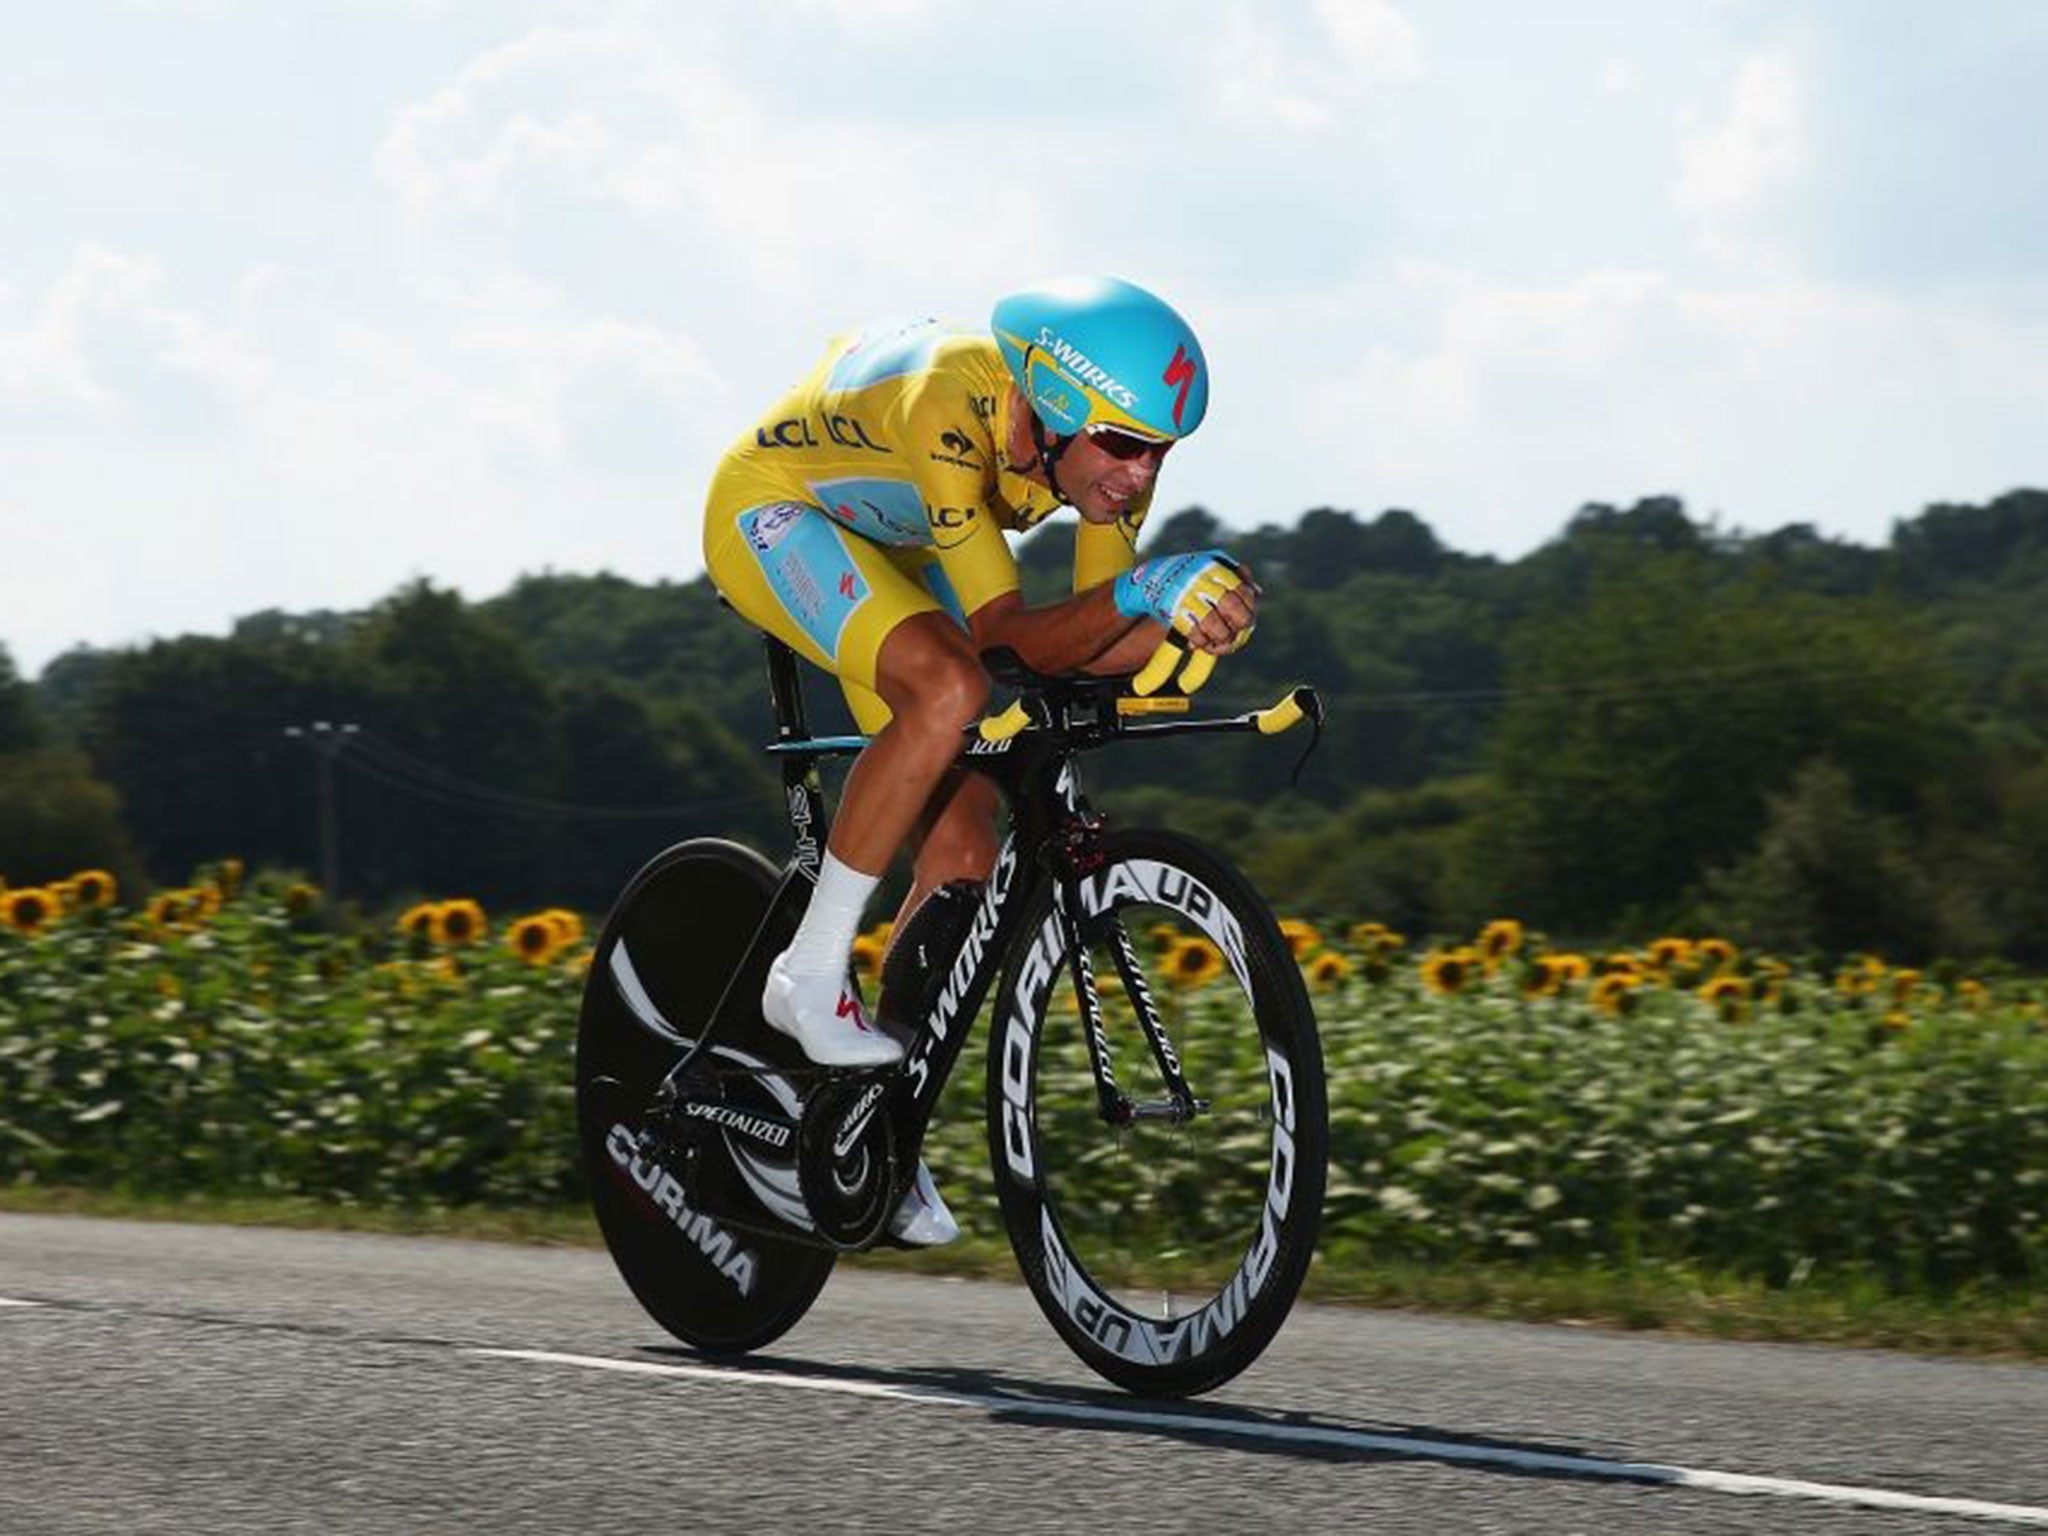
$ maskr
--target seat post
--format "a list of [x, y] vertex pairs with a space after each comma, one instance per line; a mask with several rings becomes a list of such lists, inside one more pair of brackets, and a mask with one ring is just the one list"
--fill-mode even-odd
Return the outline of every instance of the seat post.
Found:
[[772, 704], [779, 740], [787, 741], [808, 736], [797, 657], [789, 646], [774, 636], [764, 633], [762, 637], [766, 653]]

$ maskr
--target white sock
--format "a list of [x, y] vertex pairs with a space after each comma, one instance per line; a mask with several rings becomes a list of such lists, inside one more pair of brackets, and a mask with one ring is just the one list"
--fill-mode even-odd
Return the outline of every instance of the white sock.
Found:
[[784, 954], [785, 968], [793, 974], [843, 974], [866, 902], [881, 878], [852, 869], [828, 851], [823, 859], [815, 889], [795, 937]]

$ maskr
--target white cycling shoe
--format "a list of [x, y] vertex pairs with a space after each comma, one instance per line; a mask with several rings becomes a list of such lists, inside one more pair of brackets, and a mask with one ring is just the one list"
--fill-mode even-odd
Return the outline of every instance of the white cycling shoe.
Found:
[[915, 1247], [933, 1247], [953, 1241], [960, 1234], [959, 1226], [938, 1191], [926, 1165], [920, 1160], [913, 1181], [889, 1224], [890, 1235], [904, 1245]]
[[894, 1065], [903, 1058], [903, 1047], [891, 1036], [873, 1026], [843, 973], [814, 976], [793, 974], [785, 968], [785, 956], [778, 956], [771, 966], [762, 998], [763, 1017], [770, 1026], [798, 1041], [808, 1059], [822, 1066], [874, 1067]]

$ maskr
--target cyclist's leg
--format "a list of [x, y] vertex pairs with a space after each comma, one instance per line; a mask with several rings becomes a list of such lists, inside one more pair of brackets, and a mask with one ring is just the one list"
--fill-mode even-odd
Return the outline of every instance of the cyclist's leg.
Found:
[[[953, 880], [986, 880], [997, 851], [995, 820], [1001, 801], [995, 786], [986, 777], [949, 768], [917, 816], [907, 837], [913, 860], [912, 884], [896, 914], [894, 932], [899, 932], [931, 891]], [[965, 634], [968, 621], [942, 568], [927, 550], [908, 554], [897, 550], [891, 558], [923, 584]], [[862, 732], [875, 736], [889, 724], [893, 713], [880, 695], [845, 677], [841, 680], [848, 704]]]
[[763, 1007], [771, 1023], [796, 1036], [813, 1059], [832, 1065], [882, 1065], [900, 1058], [898, 1043], [870, 1028], [843, 982], [847, 954], [868, 895], [958, 752], [960, 732], [982, 707], [988, 684], [964, 632], [942, 610], [930, 591], [890, 559], [887, 550], [841, 531], [818, 507], [790, 500], [747, 504], [750, 487], [743, 477], [721, 475], [715, 483], [707, 516], [706, 559], [713, 581], [742, 614], [842, 680], [878, 695], [893, 716], [853, 766], [816, 888], [796, 938], [771, 970]]

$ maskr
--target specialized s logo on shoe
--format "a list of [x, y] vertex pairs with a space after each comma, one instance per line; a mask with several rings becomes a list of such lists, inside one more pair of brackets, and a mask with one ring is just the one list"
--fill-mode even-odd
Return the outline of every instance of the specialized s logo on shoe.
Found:
[[841, 1019], [852, 1018], [857, 1028], [864, 1033], [874, 1033], [867, 1019], [859, 999], [850, 990], [842, 989], [836, 1007], [836, 1016]]

